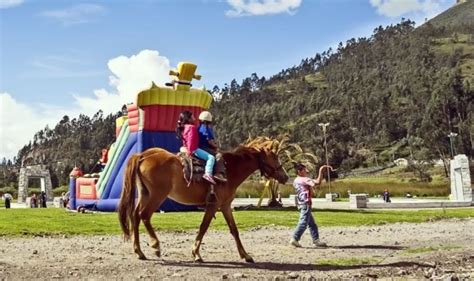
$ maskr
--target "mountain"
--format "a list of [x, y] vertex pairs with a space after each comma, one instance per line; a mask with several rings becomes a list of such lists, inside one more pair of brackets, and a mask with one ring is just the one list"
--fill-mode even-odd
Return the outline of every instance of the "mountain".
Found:
[[433, 18], [429, 21], [433, 26], [440, 27], [458, 26], [465, 25], [474, 24], [474, 0], [467, 0], [465, 1], [458, 1], [461, 3], [456, 4], [452, 7], [446, 11], [440, 14]]

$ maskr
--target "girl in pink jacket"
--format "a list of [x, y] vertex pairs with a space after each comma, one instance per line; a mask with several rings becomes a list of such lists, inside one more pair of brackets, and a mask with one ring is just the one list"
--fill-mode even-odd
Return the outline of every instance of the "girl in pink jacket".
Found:
[[217, 184], [216, 183], [213, 177], [213, 170], [215, 161], [215, 157], [213, 155], [198, 147], [199, 140], [199, 136], [197, 128], [195, 124], [195, 118], [192, 112], [188, 111], [183, 111], [180, 115], [178, 121], [176, 131], [178, 138], [183, 141], [183, 146], [185, 146], [189, 155], [193, 155], [205, 161], [206, 161], [205, 172], [203, 178], [213, 184]]

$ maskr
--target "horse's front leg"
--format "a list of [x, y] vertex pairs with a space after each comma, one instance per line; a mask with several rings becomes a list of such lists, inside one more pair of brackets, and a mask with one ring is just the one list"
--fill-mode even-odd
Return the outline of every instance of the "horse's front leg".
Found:
[[209, 226], [211, 221], [215, 214], [217, 209], [215, 205], [207, 205], [204, 217], [200, 226], [199, 232], [197, 236], [193, 246], [192, 253], [193, 257], [196, 262], [203, 262], [203, 260], [199, 252], [203, 237], [207, 230]]
[[235, 239], [240, 257], [245, 259], [246, 262], [253, 263], [254, 261], [252, 257], [246, 252], [242, 244], [240, 239], [238, 230], [233, 216], [232, 211], [230, 204], [229, 205], [221, 207], [221, 210], [227, 223], [231, 233]]

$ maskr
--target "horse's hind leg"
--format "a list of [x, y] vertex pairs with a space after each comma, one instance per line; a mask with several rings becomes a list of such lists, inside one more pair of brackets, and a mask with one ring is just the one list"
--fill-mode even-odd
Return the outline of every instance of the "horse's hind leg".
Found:
[[196, 238], [195, 242], [193, 246], [192, 253], [193, 257], [196, 262], [203, 262], [203, 260], [199, 252], [203, 237], [207, 230], [209, 226], [211, 221], [215, 214], [217, 209], [214, 205], [207, 205], [204, 217], [200, 226], [199, 232]]
[[157, 203], [158, 204], [149, 205], [140, 212], [140, 218], [141, 218], [148, 233], [150, 238], [150, 245], [154, 250], [155, 248], [155, 254], [159, 257], [161, 257], [161, 253], [160, 244], [159, 240], [151, 224], [151, 218], [154, 213], [162, 203], [163, 201], [163, 200]]
[[230, 205], [226, 205], [228, 206], [223, 206], [222, 205], [221, 210], [227, 223], [231, 233], [233, 236], [236, 242], [239, 254], [241, 258], [245, 258], [245, 261], [248, 262], [253, 263], [254, 261], [252, 257], [246, 252], [242, 244], [240, 239], [238, 230], [234, 219]]
[[133, 215], [132, 225], [133, 233], [133, 241], [134, 251], [137, 255], [139, 259], [144, 260], [146, 259], [146, 257], [142, 251], [141, 251], [139, 239], [139, 229], [140, 219], [139, 212], [141, 204], [140, 202], [135, 209]]

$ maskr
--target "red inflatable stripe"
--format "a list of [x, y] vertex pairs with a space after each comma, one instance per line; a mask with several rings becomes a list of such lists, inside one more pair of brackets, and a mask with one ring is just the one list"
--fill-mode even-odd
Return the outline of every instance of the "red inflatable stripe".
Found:
[[148, 131], [175, 131], [178, 118], [180, 113], [186, 110], [193, 112], [196, 119], [197, 120], [202, 108], [195, 106], [187, 106], [165, 105], [151, 105], [142, 107], [143, 111], [144, 111], [143, 130]]
[[127, 111], [130, 112], [136, 110], [138, 109], [136, 108], [138, 108], [136, 104], [132, 103], [130, 104], [128, 104], [127, 107]]
[[138, 131], [139, 123], [139, 112], [138, 107], [134, 104], [129, 104], [128, 106], [127, 104], [128, 116], [129, 128], [130, 132], [136, 132]]

